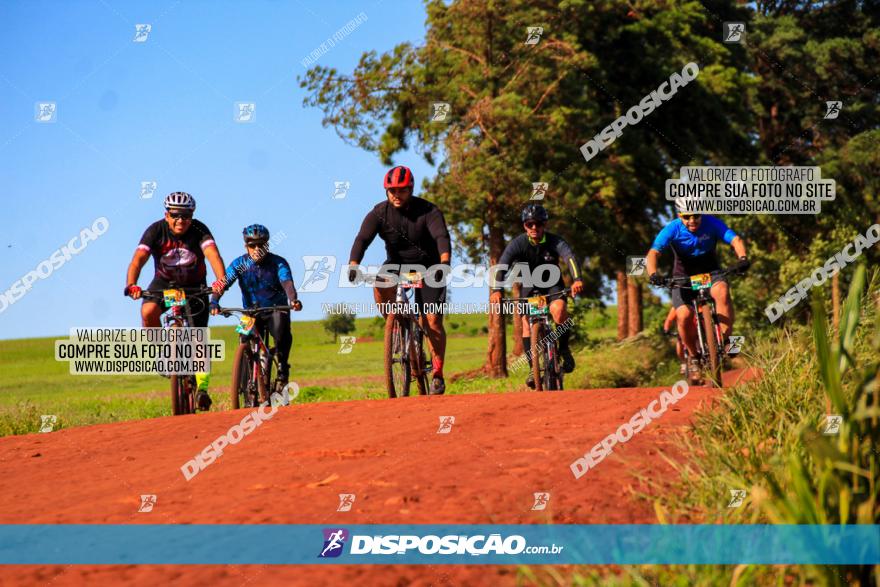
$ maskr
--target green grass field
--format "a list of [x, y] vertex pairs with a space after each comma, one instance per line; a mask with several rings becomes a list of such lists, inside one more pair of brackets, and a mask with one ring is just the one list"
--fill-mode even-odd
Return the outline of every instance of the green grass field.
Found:
[[[70, 375], [67, 363], [54, 361], [54, 338], [0, 341], [0, 366], [4, 375], [0, 383], [0, 435], [28, 433], [39, 430], [40, 415], [50, 414], [58, 416], [56, 428], [171, 415], [167, 380], [154, 376], [94, 376]], [[356, 342], [350, 354], [339, 354], [339, 346], [324, 329], [320, 321], [293, 322], [292, 380], [300, 386], [299, 402], [352, 400], [385, 397], [383, 377], [383, 333], [381, 319], [361, 318], [356, 321]], [[584, 312], [579, 320], [581, 331], [587, 333], [590, 343], [578, 351], [578, 369], [566, 379], [566, 388], [636, 385], [658, 376], [668, 350], [655, 341], [638, 341], [639, 349], [614, 344], [614, 308]], [[485, 315], [451, 315], [446, 318], [448, 341], [446, 368], [448, 393], [486, 393], [525, 390], [524, 381], [528, 371], [523, 367], [514, 370], [507, 379], [490, 379], [473, 373], [484, 364], [487, 343]], [[232, 318], [213, 320], [212, 337], [225, 340], [227, 358], [213, 365], [211, 392], [215, 409], [227, 409], [232, 357], [237, 341]], [[512, 349], [512, 329], [508, 327], [508, 349]]]

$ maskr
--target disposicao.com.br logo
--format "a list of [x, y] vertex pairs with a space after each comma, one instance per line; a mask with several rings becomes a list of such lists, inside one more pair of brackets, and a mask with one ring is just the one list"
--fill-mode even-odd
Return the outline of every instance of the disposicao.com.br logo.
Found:
[[[516, 534], [504, 537], [497, 532], [488, 535], [480, 534], [471, 536], [465, 535], [366, 535], [351, 535], [350, 555], [404, 555], [408, 553], [426, 555], [467, 555], [476, 556], [496, 554], [503, 555], [534, 554], [557, 554], [562, 552], [564, 546], [551, 545], [529, 546], [525, 538]], [[345, 543], [349, 536], [349, 532], [343, 528], [323, 529], [323, 546], [319, 558], [338, 557], [343, 552]]]

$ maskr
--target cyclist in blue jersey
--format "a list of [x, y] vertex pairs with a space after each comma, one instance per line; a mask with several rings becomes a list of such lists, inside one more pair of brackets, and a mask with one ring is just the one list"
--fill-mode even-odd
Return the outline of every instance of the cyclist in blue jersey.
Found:
[[[722, 221], [714, 216], [697, 214], [687, 211], [684, 200], [676, 200], [678, 218], [665, 226], [656, 237], [647, 255], [646, 265], [650, 283], [660, 286], [662, 279], [656, 274], [659, 257], [667, 248], [671, 248], [674, 255], [673, 277], [684, 277], [704, 273], [713, 274], [721, 269], [716, 253], [716, 246], [719, 240], [731, 245], [740, 261], [735, 267], [743, 272], [750, 266], [744, 241]], [[697, 294], [689, 288], [673, 288], [671, 292], [672, 302], [676, 312], [678, 332], [689, 353], [688, 372], [691, 381], [699, 381], [701, 377], [698, 358], [696, 324], [691, 304]], [[713, 276], [710, 293], [715, 302], [721, 330], [722, 341], [725, 346], [732, 331], [734, 315], [728, 284], [724, 278], [717, 279]]]
[[[243, 235], [247, 253], [233, 260], [226, 270], [220, 291], [212, 296], [211, 313], [216, 315], [220, 308], [218, 299], [238, 280], [242, 296], [242, 307], [249, 308], [291, 305], [296, 312], [302, 310], [302, 304], [298, 299], [289, 264], [284, 258], [269, 252], [268, 242], [270, 234], [265, 226], [255, 224], [244, 228]], [[263, 315], [257, 318], [257, 328], [264, 338], [267, 331], [271, 334], [276, 344], [279, 361], [279, 370], [277, 378], [281, 386], [285, 384], [289, 377], [289, 356], [292, 345], [292, 338], [290, 326], [290, 315], [288, 311], [276, 311], [269, 315]]]

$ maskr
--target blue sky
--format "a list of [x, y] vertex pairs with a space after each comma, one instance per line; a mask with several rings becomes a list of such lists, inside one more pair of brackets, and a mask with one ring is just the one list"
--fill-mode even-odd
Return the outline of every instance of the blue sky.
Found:
[[[384, 171], [376, 156], [344, 144], [331, 128], [321, 127], [321, 111], [302, 107], [303, 93], [295, 78], [306, 71], [300, 61], [362, 11], [368, 19], [316, 62], [350, 72], [364, 50], [386, 51], [399, 42], [423, 40], [425, 13], [420, 2], [207, 2], [114, 2], [99, 0], [6, 2], [0, 24], [0, 48], [7, 57], [0, 72], [0, 164], [6, 229], [0, 239], [0, 294], [100, 216], [111, 222], [106, 233], [0, 313], [0, 338], [60, 335], [77, 326], [123, 326], [139, 324], [139, 305], [121, 295], [127, 266], [143, 229], [162, 215], [162, 196], [178, 189], [194, 194], [199, 205], [196, 216], [212, 229], [226, 263], [242, 253], [241, 227], [257, 221], [288, 236], [273, 250], [290, 260], [296, 281], [303, 279], [302, 255], [336, 255], [343, 263], [365, 212], [384, 197], [380, 182]], [[331, 289], [302, 296], [306, 307], [297, 319], [319, 319], [321, 302], [367, 302], [373, 299], [368, 289]], [[256, 122], [244, 125], [233, 121], [234, 102], [255, 102]], [[34, 121], [36, 102], [56, 102], [57, 122], [45, 124]], [[395, 161], [413, 166], [418, 181], [433, 170], [415, 155], [403, 154]], [[455, 302], [484, 301], [485, 290], [455, 291]], [[140, 182], [154, 179], [159, 185], [153, 199], [140, 199]], [[346, 200], [332, 200], [334, 181], [352, 182]], [[385, 256], [378, 238], [363, 262], [379, 264]], [[153, 25], [146, 42], [134, 43], [135, 23]], [[152, 261], [143, 271], [140, 282], [144, 287], [152, 275]], [[239, 303], [237, 286], [226, 296]]]

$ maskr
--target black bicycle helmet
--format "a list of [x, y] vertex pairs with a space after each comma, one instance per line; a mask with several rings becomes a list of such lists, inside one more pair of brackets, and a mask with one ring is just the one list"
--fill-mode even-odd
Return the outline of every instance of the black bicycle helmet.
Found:
[[542, 205], [534, 203], [530, 203], [522, 210], [521, 219], [523, 223], [524, 223], [530, 220], [542, 223], [546, 223], [549, 218], [548, 212], [546, 210]]

